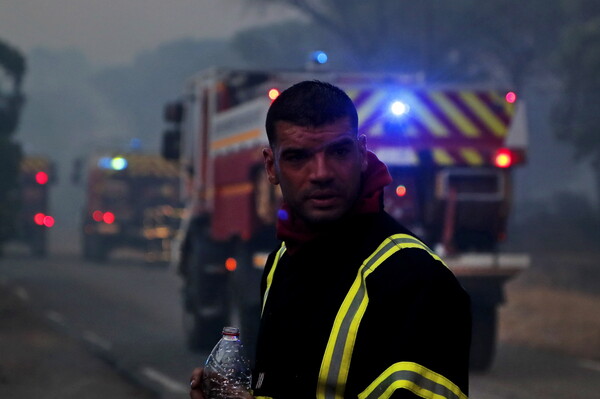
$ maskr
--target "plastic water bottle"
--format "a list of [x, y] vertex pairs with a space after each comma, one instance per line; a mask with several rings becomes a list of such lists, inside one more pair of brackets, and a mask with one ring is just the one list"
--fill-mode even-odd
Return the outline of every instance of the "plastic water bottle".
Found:
[[239, 338], [239, 329], [235, 327], [224, 327], [222, 331], [222, 337], [215, 346], [206, 360], [203, 377], [203, 393], [207, 399], [218, 399], [239, 398], [243, 397], [243, 393], [251, 391], [251, 373], [250, 364], [244, 352], [243, 346]]

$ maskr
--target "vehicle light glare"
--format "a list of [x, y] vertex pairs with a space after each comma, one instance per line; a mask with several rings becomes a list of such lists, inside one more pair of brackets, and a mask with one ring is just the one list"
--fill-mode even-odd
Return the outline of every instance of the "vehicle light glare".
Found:
[[406, 195], [407, 191], [406, 187], [403, 185], [398, 185], [396, 188], [396, 194], [398, 197], [402, 197]]
[[118, 171], [126, 169], [128, 165], [128, 163], [126, 159], [122, 157], [116, 157], [111, 160], [111, 168]]
[[103, 219], [103, 212], [97, 210], [93, 212], [92, 215], [93, 220], [97, 222], [101, 222]]
[[45, 216], [43, 220], [43, 225], [47, 227], [51, 227], [54, 225], [55, 221], [53, 217], [51, 216]]
[[237, 261], [233, 258], [229, 257], [231, 258], [227, 258], [225, 262], [225, 268], [229, 271], [231, 272], [236, 270], [237, 268]]
[[511, 91], [506, 94], [505, 99], [507, 102], [511, 104], [515, 102], [517, 98], [516, 93]]
[[507, 168], [511, 166], [513, 162], [513, 159], [511, 151], [507, 149], [500, 149], [496, 154], [495, 159], [494, 161], [496, 166], [500, 168]]
[[41, 226], [42, 225], [44, 224], [44, 219], [46, 215], [42, 213], [39, 213], [35, 214], [33, 219], [36, 224]]
[[105, 223], [110, 224], [114, 223], [115, 219], [115, 215], [111, 212], [105, 212], [103, 215], [102, 219]]
[[98, 160], [98, 167], [102, 169], [110, 169], [112, 168], [111, 164], [112, 162], [111, 158], [107, 157], [103, 157]]
[[279, 96], [280, 92], [279, 90], [275, 88], [271, 88], [268, 92], [268, 95], [269, 99], [273, 101], [274, 100]]
[[328, 57], [326, 53], [322, 51], [315, 51], [312, 56], [314, 61], [319, 64], [324, 64], [328, 61]]
[[397, 116], [401, 116], [407, 113], [409, 109], [408, 105], [400, 101], [394, 101], [391, 105], [390, 109], [393, 114]]
[[48, 181], [49, 179], [47, 173], [46, 173], [42, 171], [36, 173], [35, 178], [36, 182], [41, 185], [45, 185]]

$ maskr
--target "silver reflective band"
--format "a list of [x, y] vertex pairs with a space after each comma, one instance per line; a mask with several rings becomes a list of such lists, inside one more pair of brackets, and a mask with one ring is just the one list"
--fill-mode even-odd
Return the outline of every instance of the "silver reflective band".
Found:
[[360, 399], [382, 399], [389, 398], [396, 389], [406, 389], [423, 398], [450, 399], [468, 399], [458, 387], [446, 378], [416, 363], [408, 362], [401, 362], [395, 364], [389, 368], [379, 377], [363, 392], [357, 397]]

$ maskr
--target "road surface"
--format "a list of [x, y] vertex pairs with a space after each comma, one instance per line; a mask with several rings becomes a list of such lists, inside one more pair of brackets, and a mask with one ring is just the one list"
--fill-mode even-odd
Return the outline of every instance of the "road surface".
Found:
[[[189, 372], [205, 360], [207, 353], [193, 354], [186, 350], [181, 326], [180, 281], [173, 271], [165, 268], [145, 266], [134, 254], [123, 254], [104, 264], [84, 262], [74, 255], [56, 256], [45, 259], [35, 259], [24, 253], [9, 253], [0, 262], [0, 279], [14, 289], [33, 306], [42, 311], [50, 322], [85, 342], [98, 354], [139, 382], [160, 392], [163, 398], [186, 398]], [[472, 375], [470, 399], [530, 399], [534, 398], [555, 399], [596, 399], [600, 390], [600, 363], [524, 347], [516, 347], [500, 343], [496, 361], [490, 373]]]

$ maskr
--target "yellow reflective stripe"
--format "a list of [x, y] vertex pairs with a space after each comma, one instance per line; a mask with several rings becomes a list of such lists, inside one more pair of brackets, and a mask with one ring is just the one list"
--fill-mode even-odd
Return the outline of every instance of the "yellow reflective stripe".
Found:
[[445, 126], [440, 122], [435, 114], [430, 110], [428, 106], [424, 104], [419, 100], [417, 96], [407, 95], [409, 104], [411, 108], [411, 112], [413, 112], [417, 115], [419, 120], [425, 125], [434, 136], [441, 137], [445, 137], [449, 136], [449, 133]]
[[272, 266], [267, 277], [265, 293], [264, 292], [261, 314], [261, 318], [264, 310], [270, 288], [272, 283], [275, 270], [278, 263], [280, 259], [283, 255], [285, 253], [286, 249], [285, 243], [282, 244], [276, 255]]
[[474, 113], [486, 124], [497, 137], [504, 137], [506, 133], [506, 127], [503, 122], [499, 119], [497, 115], [472, 92], [461, 92], [460, 96]]
[[477, 128], [464, 114], [461, 110], [452, 103], [443, 92], [432, 92], [431, 97], [444, 113], [460, 130], [460, 133], [468, 137], [479, 137], [480, 134]]
[[357, 108], [357, 113], [360, 121], [365, 121], [371, 117], [374, 113], [382, 107], [382, 104], [385, 104], [386, 93], [382, 91], [375, 91], [359, 106]]
[[461, 148], [460, 152], [463, 158], [466, 160], [467, 164], [472, 165], [478, 166], [483, 165], [484, 160], [483, 159], [480, 153], [475, 150], [471, 148]]
[[411, 362], [400, 362], [394, 364], [387, 369], [362, 392], [358, 396], [359, 399], [384, 399], [388, 398], [398, 389], [406, 389], [425, 399], [468, 399], [458, 386], [445, 377], [421, 365]]
[[418, 248], [426, 251], [437, 260], [442, 260], [424, 244], [414, 237], [406, 234], [396, 234], [385, 239], [382, 243], [363, 263], [359, 269], [356, 277], [338, 312], [329, 338], [321, 365], [317, 387], [317, 399], [343, 398], [346, 383], [352, 354], [360, 322], [366, 310], [369, 300], [366, 285], [366, 278], [382, 263], [399, 250], [407, 248]]
[[436, 164], [441, 165], [447, 166], [448, 165], [452, 165], [455, 163], [454, 160], [447, 151], [441, 148], [434, 148], [433, 151], [433, 157]]

